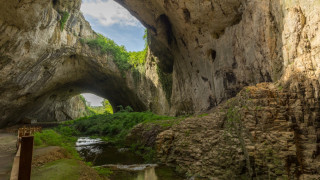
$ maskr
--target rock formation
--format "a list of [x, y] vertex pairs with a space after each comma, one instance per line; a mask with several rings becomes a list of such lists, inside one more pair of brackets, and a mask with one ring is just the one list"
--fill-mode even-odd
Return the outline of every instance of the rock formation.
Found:
[[[161, 106], [169, 107], [167, 101], [159, 84], [150, 80], [146, 75], [157, 78], [156, 68], [147, 68], [143, 75], [139, 75], [134, 79], [131, 71], [122, 74], [110, 55], [102, 55], [98, 51], [90, 49], [87, 45], [81, 43], [80, 39], [91, 39], [96, 37], [90, 26], [79, 11], [81, 1], [46, 1], [1, 1], [0, 36], [0, 57], [1, 61], [0, 90], [1, 97], [0, 104], [0, 127], [16, 123], [25, 118], [33, 117], [38, 121], [67, 120], [66, 116], [76, 117], [74, 113], [64, 113], [68, 111], [73, 111], [77, 110], [60, 110], [59, 115], [52, 113], [56, 108], [71, 107], [73, 105], [64, 105], [60, 102], [67, 102], [74, 103], [71, 98], [83, 92], [91, 92], [108, 99], [115, 109], [119, 104], [125, 106], [129, 105], [136, 110], [157, 109], [162, 114], [169, 109]], [[67, 22], [62, 22], [67, 13]], [[150, 66], [155, 62], [149, 62]], [[151, 104], [158, 101], [159, 103]]]
[[[197, 174], [201, 176], [225, 179], [229, 177], [238, 178], [242, 175], [261, 177], [306, 178], [319, 178], [320, 130], [319, 86], [320, 56], [320, 1], [264, 0], [202, 0], [198, 1], [180, 0], [117, 0], [144, 24], [148, 28], [149, 54], [144, 70], [136, 74], [130, 70], [123, 75], [113, 61], [112, 55], [103, 55], [80, 42], [80, 38], [92, 38], [96, 36], [79, 11], [81, 0], [32, 0], [10, 1], [0, 0], [0, 127], [19, 120], [32, 114], [41, 120], [47, 117], [40, 112], [49, 112], [44, 108], [59, 101], [65, 101], [82, 92], [92, 92], [108, 99], [114, 107], [121, 105], [131, 105], [136, 111], [149, 109], [157, 113], [174, 115], [193, 114], [209, 111], [215, 112], [202, 118], [191, 118], [159, 134], [157, 142], [161, 158], [164, 162], [176, 164], [191, 175]], [[263, 82], [269, 83], [246, 88], [242, 88], [251, 85], [255, 85]], [[63, 20], [66, 12], [70, 15], [65, 23]]]

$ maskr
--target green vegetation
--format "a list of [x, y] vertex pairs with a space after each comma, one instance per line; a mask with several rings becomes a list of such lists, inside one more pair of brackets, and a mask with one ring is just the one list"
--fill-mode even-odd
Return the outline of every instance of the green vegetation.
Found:
[[85, 109], [86, 107], [86, 116], [90, 116], [98, 114], [104, 114], [106, 112], [111, 114], [113, 113], [113, 109], [109, 101], [108, 100], [104, 100], [102, 103], [102, 106], [90, 106], [89, 104], [81, 94], [80, 97], [80, 98], [86, 106]]
[[70, 15], [68, 12], [63, 12], [62, 17], [60, 21], [60, 25], [61, 31], [63, 31], [65, 24], [67, 21]]
[[103, 36], [104, 35], [98, 34], [96, 38], [95, 39], [91, 39], [85, 40], [89, 47], [95, 49], [99, 49], [101, 54], [108, 54], [113, 56], [113, 59], [116, 64], [119, 68], [120, 70], [125, 71], [123, 70], [128, 70], [131, 66], [128, 61], [129, 61], [129, 54], [126, 50], [124, 46], [120, 46], [118, 45], [112, 40]]
[[105, 136], [105, 140], [118, 144], [123, 142], [126, 136], [133, 127], [138, 124], [144, 122], [144, 123], [149, 122], [157, 121], [158, 120], [173, 119], [173, 117], [163, 116], [156, 115], [150, 112], [129, 112], [133, 110], [130, 108], [123, 109], [120, 108], [119, 112], [112, 114], [107, 113], [103, 114], [94, 115], [89, 117], [84, 117], [79, 119], [72, 122], [72, 126], [79, 131], [82, 135], [97, 136]]
[[111, 104], [108, 100], [104, 100], [103, 103], [104, 112], [111, 114], [113, 114], [113, 109]]
[[90, 107], [85, 99], [82, 95], [79, 95], [81, 100], [81, 102], [82, 100], [85, 105], [86, 112], [86, 116], [90, 116], [96, 114], [95, 110], [94, 110]]
[[75, 180], [79, 179], [80, 173], [80, 166], [77, 160], [71, 159], [63, 159], [59, 160], [48, 163], [41, 167], [34, 170], [33, 169], [32, 175], [32, 179], [35, 180], [67, 180], [65, 179], [71, 180]]
[[44, 146], [60, 146], [64, 148], [72, 157], [76, 159], [80, 159], [79, 155], [74, 147], [74, 145], [77, 140], [76, 135], [77, 137], [78, 133], [74, 128], [66, 126], [58, 126], [58, 127], [53, 130], [54, 129], [43, 130], [42, 132], [38, 132], [34, 134], [34, 145], [39, 147]]
[[[132, 68], [134, 68], [140, 65], [144, 65], [147, 53], [147, 48], [148, 50], [147, 44], [145, 44], [145, 49], [141, 51], [137, 52], [127, 52], [127, 51], [124, 46], [120, 46], [118, 45], [112, 40], [106, 37], [105, 37], [101, 34], [97, 34], [97, 37], [94, 39], [82, 39], [79, 41], [83, 44], [85, 43], [89, 45], [90, 48], [99, 50], [101, 54], [107, 54], [113, 56], [113, 60], [118, 67], [124, 75], [124, 71], [126, 71]], [[144, 37], [146, 43], [146, 35], [147, 31], [146, 30]]]
[[133, 153], [134, 152], [140, 156], [144, 159], [146, 163], [153, 163], [155, 159], [156, 154], [156, 150], [152, 147], [150, 147], [137, 143], [133, 144], [132, 143], [130, 149]]
[[98, 173], [98, 174], [102, 176], [109, 177], [112, 173], [113, 175], [113, 170], [112, 172], [109, 168], [99, 167], [94, 167], [94, 168]]

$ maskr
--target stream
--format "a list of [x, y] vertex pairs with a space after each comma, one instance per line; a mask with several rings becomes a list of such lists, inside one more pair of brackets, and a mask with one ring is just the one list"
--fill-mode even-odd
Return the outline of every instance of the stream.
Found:
[[143, 158], [125, 148], [121, 148], [119, 149], [109, 144], [105, 143], [99, 138], [95, 139], [90, 138], [86, 137], [82, 137], [78, 139], [76, 144], [76, 148], [80, 155], [87, 162], [92, 162], [94, 166], [101, 166], [110, 168], [113, 172], [109, 178], [112, 180], [184, 180], [185, 178], [175, 172], [173, 168], [164, 165], [154, 164], [144, 164]]

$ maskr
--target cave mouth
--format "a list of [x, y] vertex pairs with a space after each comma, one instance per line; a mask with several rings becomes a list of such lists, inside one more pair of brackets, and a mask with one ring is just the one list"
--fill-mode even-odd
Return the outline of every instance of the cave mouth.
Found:
[[90, 93], [83, 93], [79, 95], [81, 100], [84, 102], [89, 111], [93, 111], [96, 114], [101, 114], [108, 113], [113, 114], [114, 112], [113, 108], [109, 100], [94, 94]]

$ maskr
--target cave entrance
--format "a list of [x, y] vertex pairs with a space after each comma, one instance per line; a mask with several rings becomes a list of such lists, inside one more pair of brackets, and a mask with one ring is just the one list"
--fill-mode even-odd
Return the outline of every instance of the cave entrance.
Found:
[[106, 99], [102, 97], [98, 96], [94, 94], [88, 93], [83, 93], [79, 95], [81, 100], [83, 101], [86, 106], [87, 109], [86, 110], [93, 113], [97, 114], [101, 114], [108, 113], [113, 114], [114, 111], [112, 106], [110, 102]]

